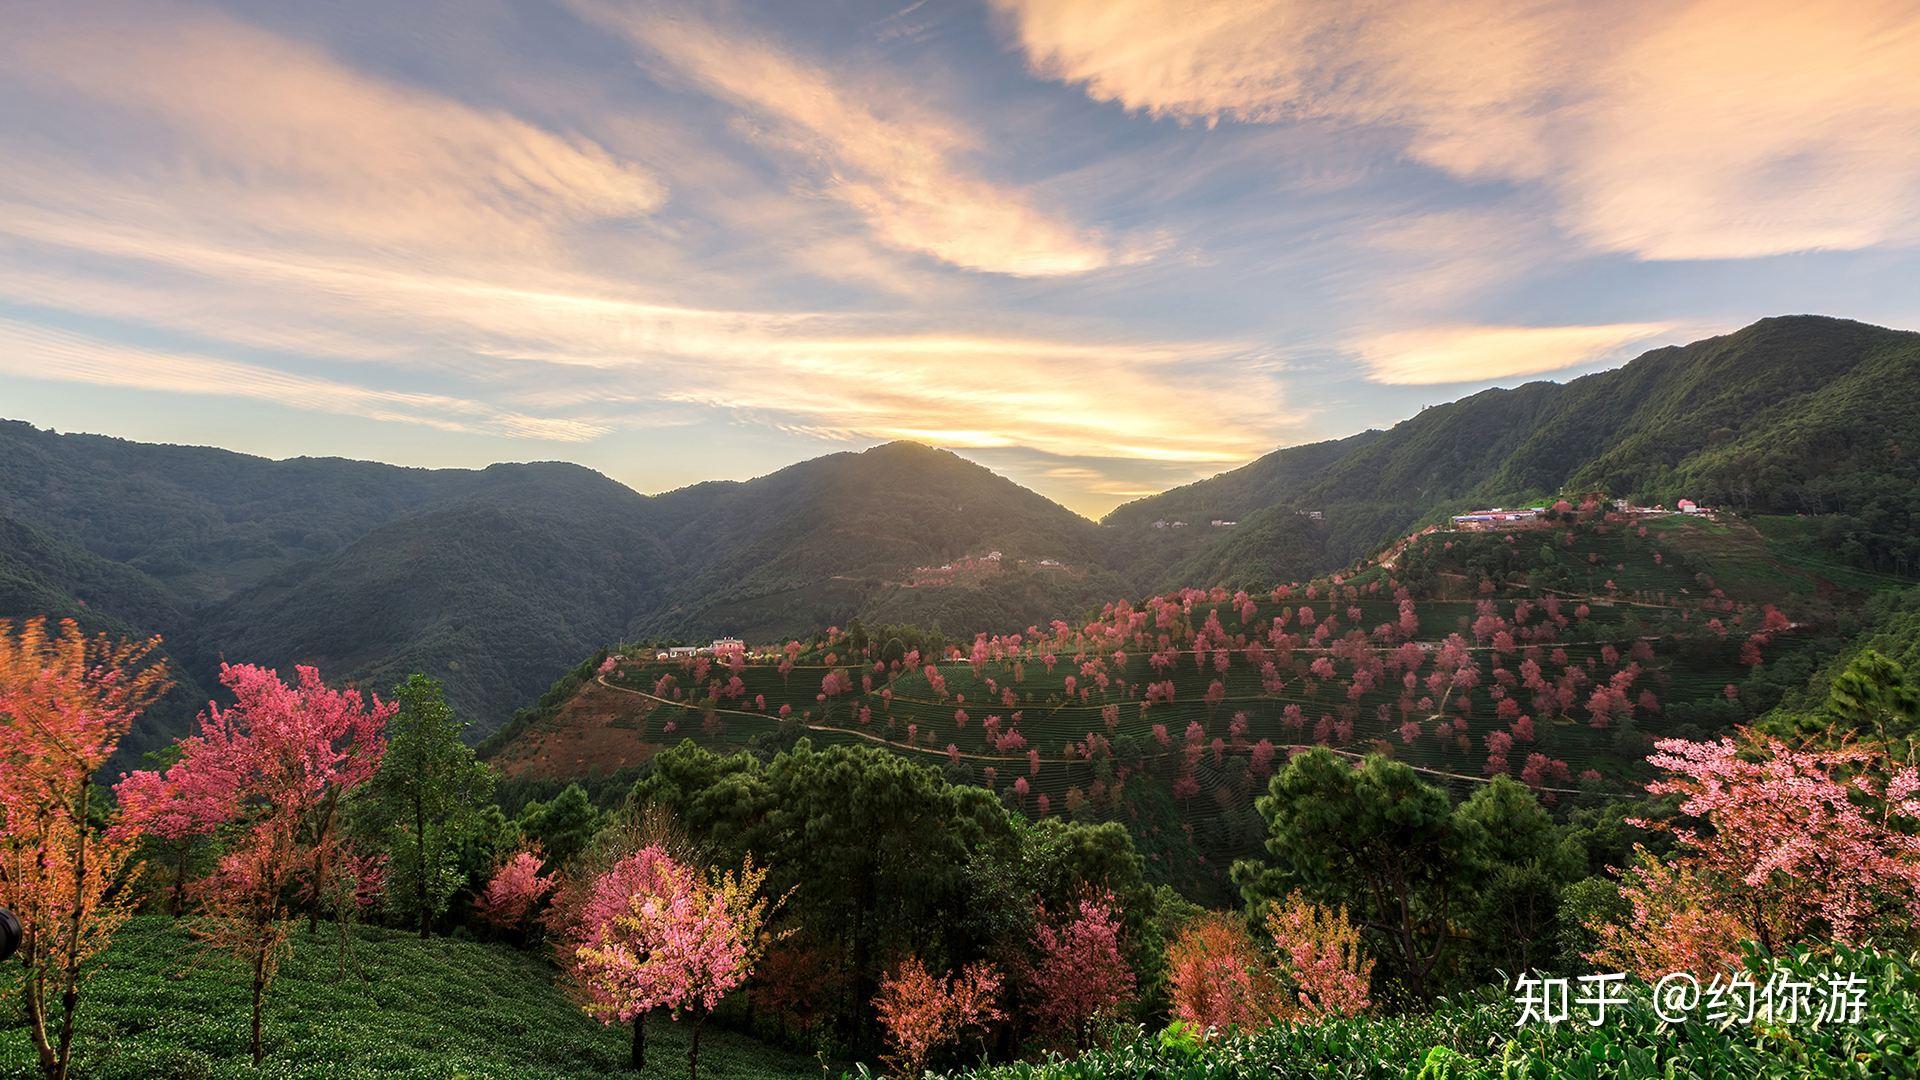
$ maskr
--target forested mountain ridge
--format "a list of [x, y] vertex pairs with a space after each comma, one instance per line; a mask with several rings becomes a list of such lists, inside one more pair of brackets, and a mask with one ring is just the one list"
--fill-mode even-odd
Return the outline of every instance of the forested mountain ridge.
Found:
[[[1429, 408], [1388, 430], [1277, 451], [1239, 469], [1115, 509], [1100, 526], [957, 455], [905, 442], [812, 459], [747, 482], [709, 482], [645, 497], [589, 469], [560, 462], [435, 471], [337, 459], [270, 460], [210, 448], [150, 445], [0, 422], [0, 618], [73, 614], [92, 630], [165, 635], [184, 687], [127, 746], [141, 750], [184, 725], [223, 658], [322, 665], [327, 674], [379, 687], [414, 669], [437, 675], [483, 735], [586, 655], [609, 642], [738, 634], [759, 643], [847, 622], [937, 624], [950, 632], [1015, 631], [1109, 597], [1186, 584], [1268, 585], [1347, 564], [1438, 515], [1477, 503], [1510, 503], [1580, 489], [1669, 503], [1682, 496], [1757, 512], [1815, 514], [1820, 544], [1845, 561], [1905, 575], [1920, 558], [1911, 508], [1920, 496], [1920, 472], [1906, 447], [1920, 444], [1920, 334], [1802, 315], [1765, 320], [1734, 334], [1648, 353], [1623, 367], [1561, 384], [1536, 382]], [[954, 582], [920, 572], [996, 552], [993, 572]], [[1188, 520], [1188, 529], [1153, 529], [1155, 519]]]
[[1640, 501], [1671, 503], [1681, 497], [1749, 512], [1830, 514], [1831, 543], [1851, 561], [1904, 573], [1920, 562], [1912, 509], [1920, 492], [1920, 462], [1904, 449], [1920, 442], [1920, 334], [1818, 316], [1768, 318], [1732, 334], [1649, 352], [1622, 367], [1561, 383], [1540, 382], [1486, 391], [1424, 411], [1384, 432], [1276, 451], [1238, 470], [1121, 506], [1104, 523], [1135, 533], [1166, 516], [1247, 518], [1267, 507], [1321, 512], [1330, 535], [1330, 554], [1340, 560], [1355, 559], [1420, 522], [1468, 506], [1537, 500], [1564, 490], [1599, 490]]
[[[904, 442], [811, 460], [749, 482], [712, 482], [650, 498], [577, 464], [543, 463], [432, 471], [334, 459], [269, 460], [212, 448], [148, 445], [90, 435], [64, 435], [9, 421], [0, 425], [0, 618], [75, 617], [90, 630], [126, 635], [162, 634], [183, 684], [123, 745], [134, 754], [182, 731], [224, 659], [319, 665], [327, 674], [382, 689], [416, 669], [444, 679], [453, 702], [483, 735], [542, 691], [582, 655], [609, 641], [738, 633], [764, 640], [863, 615], [1014, 627], [1113, 590], [1103, 530], [1053, 502], [949, 453]], [[901, 581], [916, 567], [1001, 550], [1011, 571], [979, 587], [902, 588]], [[1012, 568], [1045, 558], [1074, 567], [1042, 578]]]
[[[1051, 559], [1083, 570], [1104, 568], [1108, 560], [1107, 535], [1093, 523], [1034, 492], [955, 455], [910, 442], [894, 442], [867, 451], [818, 457], [747, 482], [705, 484], [664, 494], [655, 499], [667, 542], [685, 569], [667, 604], [635, 622], [636, 635], [693, 635], [713, 626], [748, 635], [800, 633], [860, 611], [906, 570], [999, 551], [1006, 561]], [[828, 617], [795, 623], [790, 611], [796, 606], [815, 608]]]

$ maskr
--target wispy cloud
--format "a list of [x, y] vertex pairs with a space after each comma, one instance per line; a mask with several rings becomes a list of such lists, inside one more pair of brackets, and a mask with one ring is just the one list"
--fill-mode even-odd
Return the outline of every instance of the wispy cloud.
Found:
[[[951, 322], [930, 314], [709, 307], [686, 303], [671, 280], [585, 265], [571, 239], [580, 228], [659, 214], [670, 194], [659, 173], [584, 135], [567, 134], [360, 71], [317, 49], [200, 9], [117, 8], [99, 33], [49, 16], [4, 49], [12, 79], [72, 112], [71, 122], [132, 145], [96, 169], [71, 129], [5, 127], [10, 166], [0, 182], [0, 298], [105, 324], [97, 337], [9, 324], [10, 368], [73, 382], [279, 401], [297, 408], [547, 441], [574, 441], [694, 412], [742, 417], [831, 440], [911, 438], [957, 447], [1023, 447], [1175, 461], [1233, 460], [1259, 451], [1286, 413], [1277, 388], [1229, 378], [1246, 342], [1123, 340], [1111, 334], [1049, 332], [1043, 318]], [[976, 138], [952, 121], [895, 103], [870, 102], [782, 52], [690, 23], [651, 22], [643, 40], [673, 53], [682, 75], [825, 155], [832, 192], [863, 213], [890, 243], [969, 268], [1042, 276], [1098, 267], [1118, 256], [1093, 234], [1057, 222], [1009, 190], [961, 167]], [[1175, 399], [1224, 423], [1195, 425], [1163, 404]], [[164, 130], [150, 148], [129, 132]], [[154, 334], [195, 345], [157, 349]], [[428, 382], [445, 392], [394, 390]]]
[[1554, 192], [1563, 226], [1595, 248], [1653, 259], [1731, 259], [1819, 249], [1851, 249], [1920, 241], [1914, 206], [1920, 199], [1920, 82], [1920, 10], [1904, 0], [1813, 5], [1781, 0], [1685, 0], [1676, 4], [1499, 3], [1494, 0], [1363, 0], [1359, 3], [1265, 0], [1194, 5], [1167, 0], [995, 0], [1036, 73], [1080, 86], [1096, 99], [1189, 123], [1318, 121], [1401, 129], [1412, 157], [1458, 176], [1539, 183]]
[[[1503, 5], [1487, 0], [1099, 0], [991, 0], [983, 6], [893, 3], [804, 10], [773, 2], [577, 0], [531, 9], [482, 5], [452, 36], [409, 5], [198, 4], [192, 0], [74, 0], [7, 6], [0, 65], [0, 370], [83, 384], [215, 396], [465, 433], [458, 453], [615, 453], [653, 438], [639, 428], [691, 424], [754, 462], [879, 439], [912, 438], [953, 446], [1083, 510], [1195, 478], [1288, 442], [1391, 421], [1451, 386], [1597, 365], [1689, 327], [1728, 325], [1716, 306], [1817, 308], [1800, 290], [1898, 292], [1901, 253], [1808, 260], [1734, 258], [1813, 249], [1885, 249], [1920, 236], [1920, 89], [1912, 5], [1866, 0], [1817, 11], [1769, 1]], [[652, 488], [654, 461], [639, 452], [622, 478]]]
[[1673, 328], [1667, 324], [1646, 323], [1585, 326], [1442, 326], [1375, 335], [1356, 342], [1355, 348], [1375, 382], [1418, 385], [1481, 382], [1545, 373], [1615, 358], [1627, 346], [1642, 343]]
[[423, 426], [447, 431], [480, 432], [561, 442], [581, 442], [606, 434], [607, 427], [576, 419], [529, 415], [443, 394], [379, 389], [207, 355], [132, 346], [110, 340], [0, 318], [0, 372], [18, 376], [167, 393], [205, 395], [268, 402], [290, 408]]
[[879, 240], [901, 250], [924, 254], [963, 269], [1028, 277], [1075, 275], [1099, 269], [1131, 257], [1097, 231], [1074, 225], [1063, 214], [1043, 208], [1017, 187], [989, 181], [967, 163], [982, 142], [964, 123], [916, 101], [909, 87], [880, 80], [851, 80], [758, 37], [722, 28], [685, 9], [667, 13], [658, 5], [622, 5], [593, 0], [572, 0], [580, 14], [629, 38], [650, 69], [668, 70], [747, 113], [754, 136], [803, 168], [807, 180], [863, 216]]
[[[557, 232], [578, 223], [643, 215], [657, 208], [668, 194], [651, 170], [617, 158], [588, 138], [558, 132], [348, 67], [321, 50], [206, 10], [164, 5], [23, 6], [0, 41], [0, 61], [20, 91], [41, 98], [59, 123], [16, 134], [0, 196], [86, 218], [113, 213], [142, 220], [174, 219], [176, 229], [218, 233], [235, 243], [378, 249], [405, 260], [440, 253], [510, 250], [521, 257], [553, 253]], [[116, 148], [109, 156], [96, 152], [102, 141]]]

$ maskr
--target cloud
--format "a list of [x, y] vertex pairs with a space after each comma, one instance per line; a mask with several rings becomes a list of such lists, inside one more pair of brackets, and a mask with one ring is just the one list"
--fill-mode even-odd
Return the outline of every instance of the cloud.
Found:
[[956, 119], [915, 103], [906, 87], [867, 85], [828, 71], [764, 40], [725, 31], [690, 14], [666, 15], [658, 8], [576, 0], [572, 7], [585, 17], [629, 38], [649, 69], [671, 73], [747, 114], [758, 125], [749, 129], [760, 141], [805, 167], [812, 182], [865, 218], [876, 239], [896, 249], [923, 254], [962, 269], [1027, 277], [1055, 277], [1081, 274], [1135, 258], [1095, 231], [1079, 227], [1036, 205], [1024, 191], [980, 177], [966, 161], [981, 150], [981, 140]]
[[[969, 163], [984, 149], [974, 132], [897, 94], [844, 84], [776, 49], [686, 23], [648, 30], [678, 54], [677, 78], [720, 98], [756, 132], [750, 150], [773, 145], [819, 164], [821, 190], [767, 192], [708, 143], [671, 153], [687, 122], [589, 123], [577, 132], [373, 73], [329, 51], [196, 7], [87, 8], [100, 18], [65, 18], [69, 8], [33, 9], [0, 51], [0, 263], [0, 371], [73, 383], [269, 402], [304, 410], [540, 442], [583, 442], [627, 427], [729, 419], [839, 442], [910, 437], [964, 449], [1085, 456], [1106, 479], [1052, 478], [1103, 494], [1143, 489], [1117, 461], [1153, 462], [1179, 477], [1263, 453], [1293, 416], [1254, 344], [1242, 338], [1126, 333], [1091, 312], [1072, 319], [985, 306], [972, 287], [931, 294], [918, 282], [866, 310], [830, 289], [796, 290], [840, 303], [756, 302], [768, 276], [818, 277], [767, 252], [817, 237], [818, 257], [848, 263], [878, 252], [858, 275], [975, 280], [901, 251], [1011, 276], [1068, 277], [1131, 257], [1106, 239], [1043, 211], [1021, 189], [985, 180]], [[763, 201], [711, 213], [707, 204], [739, 191]], [[714, 190], [680, 194], [688, 176], [720, 175]]]
[[[1009, 23], [1036, 74], [1082, 86], [1089, 96], [1160, 117], [1210, 124], [1226, 121], [1273, 123], [1306, 120], [1404, 125], [1412, 129], [1415, 153], [1469, 170], [1524, 161], [1531, 151], [1524, 130], [1494, 130], [1547, 92], [1551, 24], [1540, 7], [1481, 0], [1241, 0], [1195, 4], [1164, 0], [991, 0]], [[1481, 137], [1477, 146], [1458, 137], [1468, 127]]]
[[23, 94], [41, 98], [53, 123], [17, 127], [0, 196], [91, 218], [117, 199], [120, 213], [145, 218], [174, 217], [177, 229], [211, 232], [254, 244], [383, 247], [396, 257], [510, 251], [522, 257], [551, 253], [556, 232], [578, 223], [630, 217], [655, 211], [668, 194], [656, 176], [583, 137], [550, 131], [514, 117], [350, 68], [320, 49], [196, 7], [107, 5], [27, 7], [0, 42], [0, 65]]
[[1248, 0], [1194, 5], [1170, 0], [993, 0], [1036, 74], [1082, 87], [1092, 98], [1184, 122], [1373, 124], [1402, 131], [1411, 157], [1459, 177], [1535, 183], [1552, 193], [1562, 227], [1595, 249], [1663, 260], [1751, 258], [1805, 250], [1847, 250], [1920, 241], [1915, 204], [1920, 198], [1920, 95], [1920, 11], [1907, 0], [1858, 0], [1826, 6], [1779, 0], [1506, 4], [1485, 0]]
[[574, 419], [532, 416], [442, 394], [376, 389], [207, 355], [132, 346], [106, 339], [0, 318], [0, 371], [16, 376], [172, 393], [207, 395], [268, 402], [290, 408], [425, 426], [446, 431], [485, 432], [513, 437], [579, 443], [605, 434], [608, 427]]
[[1564, 117], [1563, 222], [1596, 247], [1659, 259], [1728, 259], [1810, 250], [1850, 250], [1920, 241], [1920, 35], [1920, 7], [1906, 0], [1852, 0], [1838, 4], [1694, 0], [1646, 22], [1591, 79], [1585, 99]]
[[1585, 326], [1445, 326], [1379, 334], [1361, 340], [1354, 346], [1374, 381], [1388, 384], [1421, 385], [1492, 381], [1549, 372], [1608, 359], [1624, 348], [1672, 330], [1671, 324], [1631, 323]]

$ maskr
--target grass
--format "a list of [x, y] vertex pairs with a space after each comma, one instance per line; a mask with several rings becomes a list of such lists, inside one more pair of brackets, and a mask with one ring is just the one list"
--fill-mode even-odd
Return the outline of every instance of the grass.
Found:
[[[438, 937], [424, 941], [402, 931], [357, 927], [348, 971], [341, 975], [337, 930], [324, 926], [316, 938], [296, 930], [293, 951], [268, 996], [266, 1061], [255, 1071], [248, 1055], [248, 1014], [245, 978], [234, 963], [202, 952], [182, 925], [161, 916], [142, 915], [123, 928], [83, 996], [75, 1075], [86, 1080], [180, 1080], [234, 1077], [309, 1078], [411, 1077], [533, 1079], [601, 1076], [685, 1077], [688, 1031], [660, 1016], [648, 1022], [648, 1068], [637, 1074], [626, 1069], [631, 1029], [602, 1027], [569, 1002], [556, 985], [552, 966], [537, 954], [500, 945]], [[819, 1075], [820, 1064], [709, 1025], [701, 1036], [700, 1076], [728, 1080]], [[37, 1077], [36, 1059], [24, 1029], [14, 1023], [0, 1033], [0, 1078]]]

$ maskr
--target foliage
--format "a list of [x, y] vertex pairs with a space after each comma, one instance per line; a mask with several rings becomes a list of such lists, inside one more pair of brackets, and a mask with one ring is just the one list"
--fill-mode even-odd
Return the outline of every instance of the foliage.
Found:
[[[138, 914], [118, 934], [89, 990], [75, 1048], [75, 1075], [91, 1080], [337, 1080], [347, 1078], [567, 1080], [624, 1073], [629, 1055], [627, 1034], [595, 1023], [555, 987], [550, 963], [526, 950], [438, 935], [422, 942], [413, 929], [352, 928], [357, 971], [343, 979], [337, 971], [340, 929], [326, 924], [316, 936], [295, 935], [270, 1010], [269, 1038], [261, 1067], [252, 1066], [244, 997], [226, 966], [198, 961], [190, 920]], [[702, 1060], [730, 1080], [768, 1080], [820, 1075], [820, 1064], [710, 1025], [702, 1040]], [[37, 1080], [39, 1067], [24, 1029], [11, 1023], [0, 1030], [0, 1079]], [[691, 1040], [690, 1024], [654, 1023], [653, 1045], [668, 1061], [684, 1054]]]
[[577, 784], [569, 784], [552, 801], [531, 804], [523, 810], [519, 823], [521, 833], [542, 848], [546, 855], [548, 867], [563, 867], [590, 842], [602, 823], [601, 816], [590, 801], [584, 788]]
[[1866, 986], [1864, 1017], [1860, 1023], [1724, 1023], [1702, 1019], [1676, 1025], [1657, 1020], [1645, 983], [1628, 986], [1625, 1005], [1609, 1012], [1607, 1023], [1595, 1028], [1582, 1022], [1516, 1027], [1516, 1004], [1502, 990], [1439, 1003], [1430, 1014], [1362, 1017], [1278, 1025], [1210, 1040], [1197, 1050], [1185, 1039], [1156, 1039], [1146, 1034], [1071, 1058], [986, 1067], [964, 1074], [978, 1080], [1286, 1080], [1330, 1077], [1417, 1080], [1577, 1076], [1605, 1080], [1636, 1080], [1651, 1076], [1704, 1080], [1721, 1077], [1914, 1076], [1917, 1070], [1909, 1049], [1920, 1035], [1920, 957], [1840, 948], [1829, 954], [1804, 950], [1773, 964], [1756, 960], [1749, 972], [1761, 986], [1774, 976], [1823, 986], [1828, 977], [1858, 973]]
[[158, 640], [136, 643], [87, 636], [70, 620], [50, 633], [43, 619], [33, 619], [18, 629], [0, 619], [0, 901], [20, 920], [19, 989], [24, 1017], [43, 1071], [57, 1080], [68, 1076], [80, 991], [100, 953], [130, 912], [121, 875], [130, 872], [139, 823], [120, 820], [103, 829], [93, 782], [140, 711], [166, 690], [166, 668], [151, 661]]
[[983, 961], [970, 965], [957, 975], [942, 977], [931, 974], [917, 957], [909, 956], [883, 978], [873, 1005], [893, 1051], [888, 1059], [901, 1077], [920, 1077], [934, 1054], [972, 1031], [982, 1031], [1004, 1016], [996, 1003], [1001, 983], [1001, 974]]
[[202, 891], [208, 917], [201, 930], [213, 949], [239, 957], [249, 968], [252, 994], [252, 1051], [257, 1063], [264, 1053], [264, 999], [286, 945], [287, 896], [298, 886], [308, 902], [310, 930], [316, 928], [333, 861], [344, 857], [338, 825], [342, 804], [375, 773], [385, 746], [383, 727], [396, 708], [374, 697], [369, 704], [358, 691], [327, 688], [315, 668], [301, 666], [291, 687], [271, 670], [250, 665], [225, 665], [221, 678], [236, 700], [228, 709], [210, 704], [195, 735], [182, 740], [180, 757], [165, 773], [137, 772], [122, 781], [118, 789], [128, 822], [138, 828], [151, 819], [191, 820], [197, 828], [225, 832], [226, 850]]
[[1454, 824], [1451, 804], [1443, 791], [1423, 781], [1405, 764], [1370, 755], [1357, 769], [1320, 747], [1297, 756], [1275, 778], [1257, 806], [1271, 828], [1267, 846], [1272, 862], [1237, 865], [1235, 875], [1250, 906], [1258, 906], [1298, 888], [1320, 902], [1346, 906], [1372, 935], [1379, 953], [1416, 998], [1430, 997], [1433, 977], [1448, 948], [1459, 899], [1456, 877], [1465, 842]]
[[1091, 1024], [1115, 1016], [1132, 998], [1136, 981], [1123, 956], [1120, 919], [1112, 894], [1089, 892], [1078, 899], [1076, 906], [1054, 918], [1043, 912], [1034, 931], [1034, 956], [1027, 978], [1035, 999], [1029, 1010], [1042, 1031], [1066, 1035], [1076, 1043], [1084, 1042]]
[[950, 785], [936, 773], [884, 750], [844, 747], [817, 750], [806, 740], [764, 762], [747, 755], [718, 756], [688, 742], [657, 757], [655, 771], [634, 788], [631, 805], [667, 812], [720, 862], [738, 862], [749, 852], [769, 868], [768, 887], [774, 895], [792, 895], [787, 913], [823, 946], [830, 946], [849, 972], [848, 997], [833, 1010], [853, 1040], [867, 1042], [862, 1029], [887, 958], [928, 948], [979, 957], [993, 934], [974, 924], [971, 896], [981, 880], [979, 859], [1003, 850], [1013, 840], [1006, 809], [986, 792]]
[[1268, 860], [1237, 863], [1234, 873], [1248, 904], [1255, 909], [1299, 890], [1306, 898], [1350, 912], [1383, 966], [1374, 979], [1401, 987], [1415, 999], [1429, 999], [1446, 985], [1470, 985], [1499, 969], [1524, 970], [1552, 960], [1559, 937], [1559, 893], [1587, 872], [1578, 834], [1552, 820], [1529, 789], [1507, 777], [1497, 777], [1459, 805], [1404, 764], [1373, 755], [1355, 766], [1317, 748], [1297, 755], [1272, 781], [1258, 808], [1270, 825]]
[[388, 721], [387, 748], [368, 786], [369, 827], [383, 835], [389, 855], [387, 905], [396, 913], [415, 920], [423, 938], [465, 880], [459, 869], [459, 847], [481, 827], [480, 811], [493, 789], [492, 769], [475, 760], [472, 749], [460, 742], [461, 724], [456, 722], [438, 681], [416, 673], [394, 689], [395, 712]]

